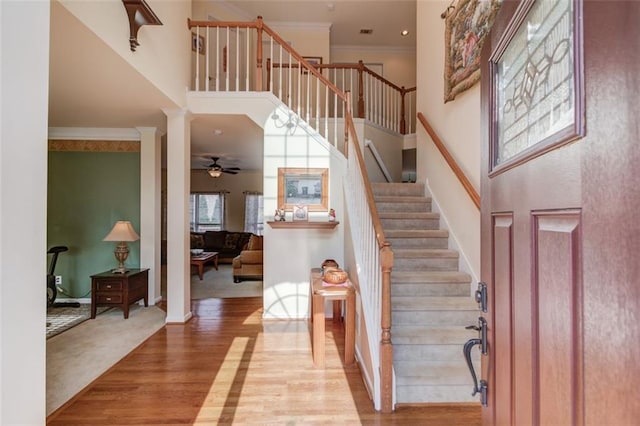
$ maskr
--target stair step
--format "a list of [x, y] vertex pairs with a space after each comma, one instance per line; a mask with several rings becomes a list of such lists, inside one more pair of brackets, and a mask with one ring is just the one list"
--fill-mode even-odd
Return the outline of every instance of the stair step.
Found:
[[372, 183], [372, 188], [374, 196], [381, 195], [401, 195], [424, 196], [424, 184], [414, 183]]
[[462, 350], [459, 345], [448, 345], [444, 344], [430, 345], [412, 345], [398, 344], [394, 342], [393, 349], [393, 355], [394, 363], [404, 361], [417, 361], [421, 360], [440, 361], [447, 361], [461, 356]]
[[379, 215], [383, 229], [386, 230], [434, 230], [439, 229], [439, 215], [436, 213], [407, 213], [381, 212]]
[[459, 255], [457, 251], [441, 249], [398, 249], [394, 251], [394, 269], [401, 270], [421, 270], [444, 271], [456, 271], [458, 268], [458, 261]]
[[379, 196], [375, 198], [376, 206], [379, 212], [431, 212], [431, 199], [426, 197], [406, 196]]
[[392, 329], [392, 340], [394, 344], [418, 345], [429, 344], [448, 344], [459, 345], [461, 351], [465, 341], [478, 336], [478, 332], [474, 330], [468, 330], [461, 326], [431, 326], [409, 325], [395, 325]]
[[455, 271], [399, 271], [394, 269], [391, 274], [391, 279], [392, 283], [397, 284], [403, 283], [410, 284], [414, 283], [419, 284], [423, 283], [427, 284], [470, 283], [471, 281], [471, 276], [467, 273]]
[[[412, 386], [419, 385], [467, 385], [472, 388], [473, 382], [461, 350], [458, 356], [446, 361], [433, 361], [429, 360], [413, 361], [403, 361], [394, 364], [394, 370], [396, 374], [396, 380], [398, 385], [408, 385]], [[479, 356], [474, 356], [473, 363], [476, 371], [480, 371], [480, 367]]]
[[466, 402], [478, 403], [478, 396], [471, 396], [471, 388], [467, 385], [433, 385], [411, 386], [406, 385], [402, 386], [398, 385], [396, 388], [397, 402], [408, 404], [433, 403]]
[[472, 311], [477, 313], [478, 307], [477, 303], [470, 297], [457, 297], [437, 296], [417, 297], [397, 297], [392, 299], [392, 309], [402, 311], [447, 311], [451, 310], [460, 311]]
[[466, 273], [455, 271], [434, 271], [400, 270], [394, 268], [391, 274], [391, 290], [393, 296], [466, 296], [471, 294], [471, 277]]
[[477, 324], [477, 320], [479, 313], [477, 309], [473, 310], [407, 310], [398, 310], [394, 309], [392, 312], [392, 323], [396, 326], [406, 325], [441, 326], [458, 326], [463, 328], [469, 325]]
[[385, 237], [392, 245], [392, 249], [411, 248], [435, 248], [446, 249], [448, 246], [448, 240], [449, 234], [447, 230], [442, 230], [437, 229], [433, 230], [391, 230], [385, 231]]

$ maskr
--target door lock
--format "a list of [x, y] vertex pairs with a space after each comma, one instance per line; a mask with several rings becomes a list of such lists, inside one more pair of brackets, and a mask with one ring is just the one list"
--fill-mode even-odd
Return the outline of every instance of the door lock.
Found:
[[486, 283], [483, 282], [479, 282], [478, 285], [477, 289], [475, 293], [475, 299], [478, 304], [480, 309], [483, 313], [487, 313], [487, 287]]

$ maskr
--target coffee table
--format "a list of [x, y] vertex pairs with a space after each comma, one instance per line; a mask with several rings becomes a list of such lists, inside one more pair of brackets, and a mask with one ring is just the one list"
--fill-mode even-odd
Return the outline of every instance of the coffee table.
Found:
[[191, 256], [190, 263], [193, 266], [197, 266], [198, 270], [198, 273], [200, 280], [203, 280], [203, 271], [205, 263], [213, 263], [215, 269], [218, 270], [218, 252], [205, 252], [200, 255], [195, 256]]

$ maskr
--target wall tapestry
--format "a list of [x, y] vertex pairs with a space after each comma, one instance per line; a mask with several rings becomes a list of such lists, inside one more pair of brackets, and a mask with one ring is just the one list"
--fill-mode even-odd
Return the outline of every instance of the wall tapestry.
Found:
[[502, 3], [502, 0], [458, 0], [456, 4], [452, 3], [441, 16], [445, 21], [445, 70], [444, 74], [445, 86], [444, 99], [445, 103], [454, 99], [460, 93], [472, 87], [480, 78], [480, 56], [484, 39], [490, 30], [496, 15]]

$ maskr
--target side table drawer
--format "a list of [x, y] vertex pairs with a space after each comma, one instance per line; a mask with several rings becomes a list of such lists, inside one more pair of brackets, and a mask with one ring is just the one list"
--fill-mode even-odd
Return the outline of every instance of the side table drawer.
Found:
[[100, 304], [102, 303], [109, 304], [114, 304], [112, 303], [121, 304], [123, 301], [123, 297], [121, 293], [111, 293], [107, 294], [96, 294], [96, 302]]
[[96, 283], [96, 290], [99, 291], [121, 291], [122, 289], [122, 285], [123, 285], [121, 280], [101, 280]]

